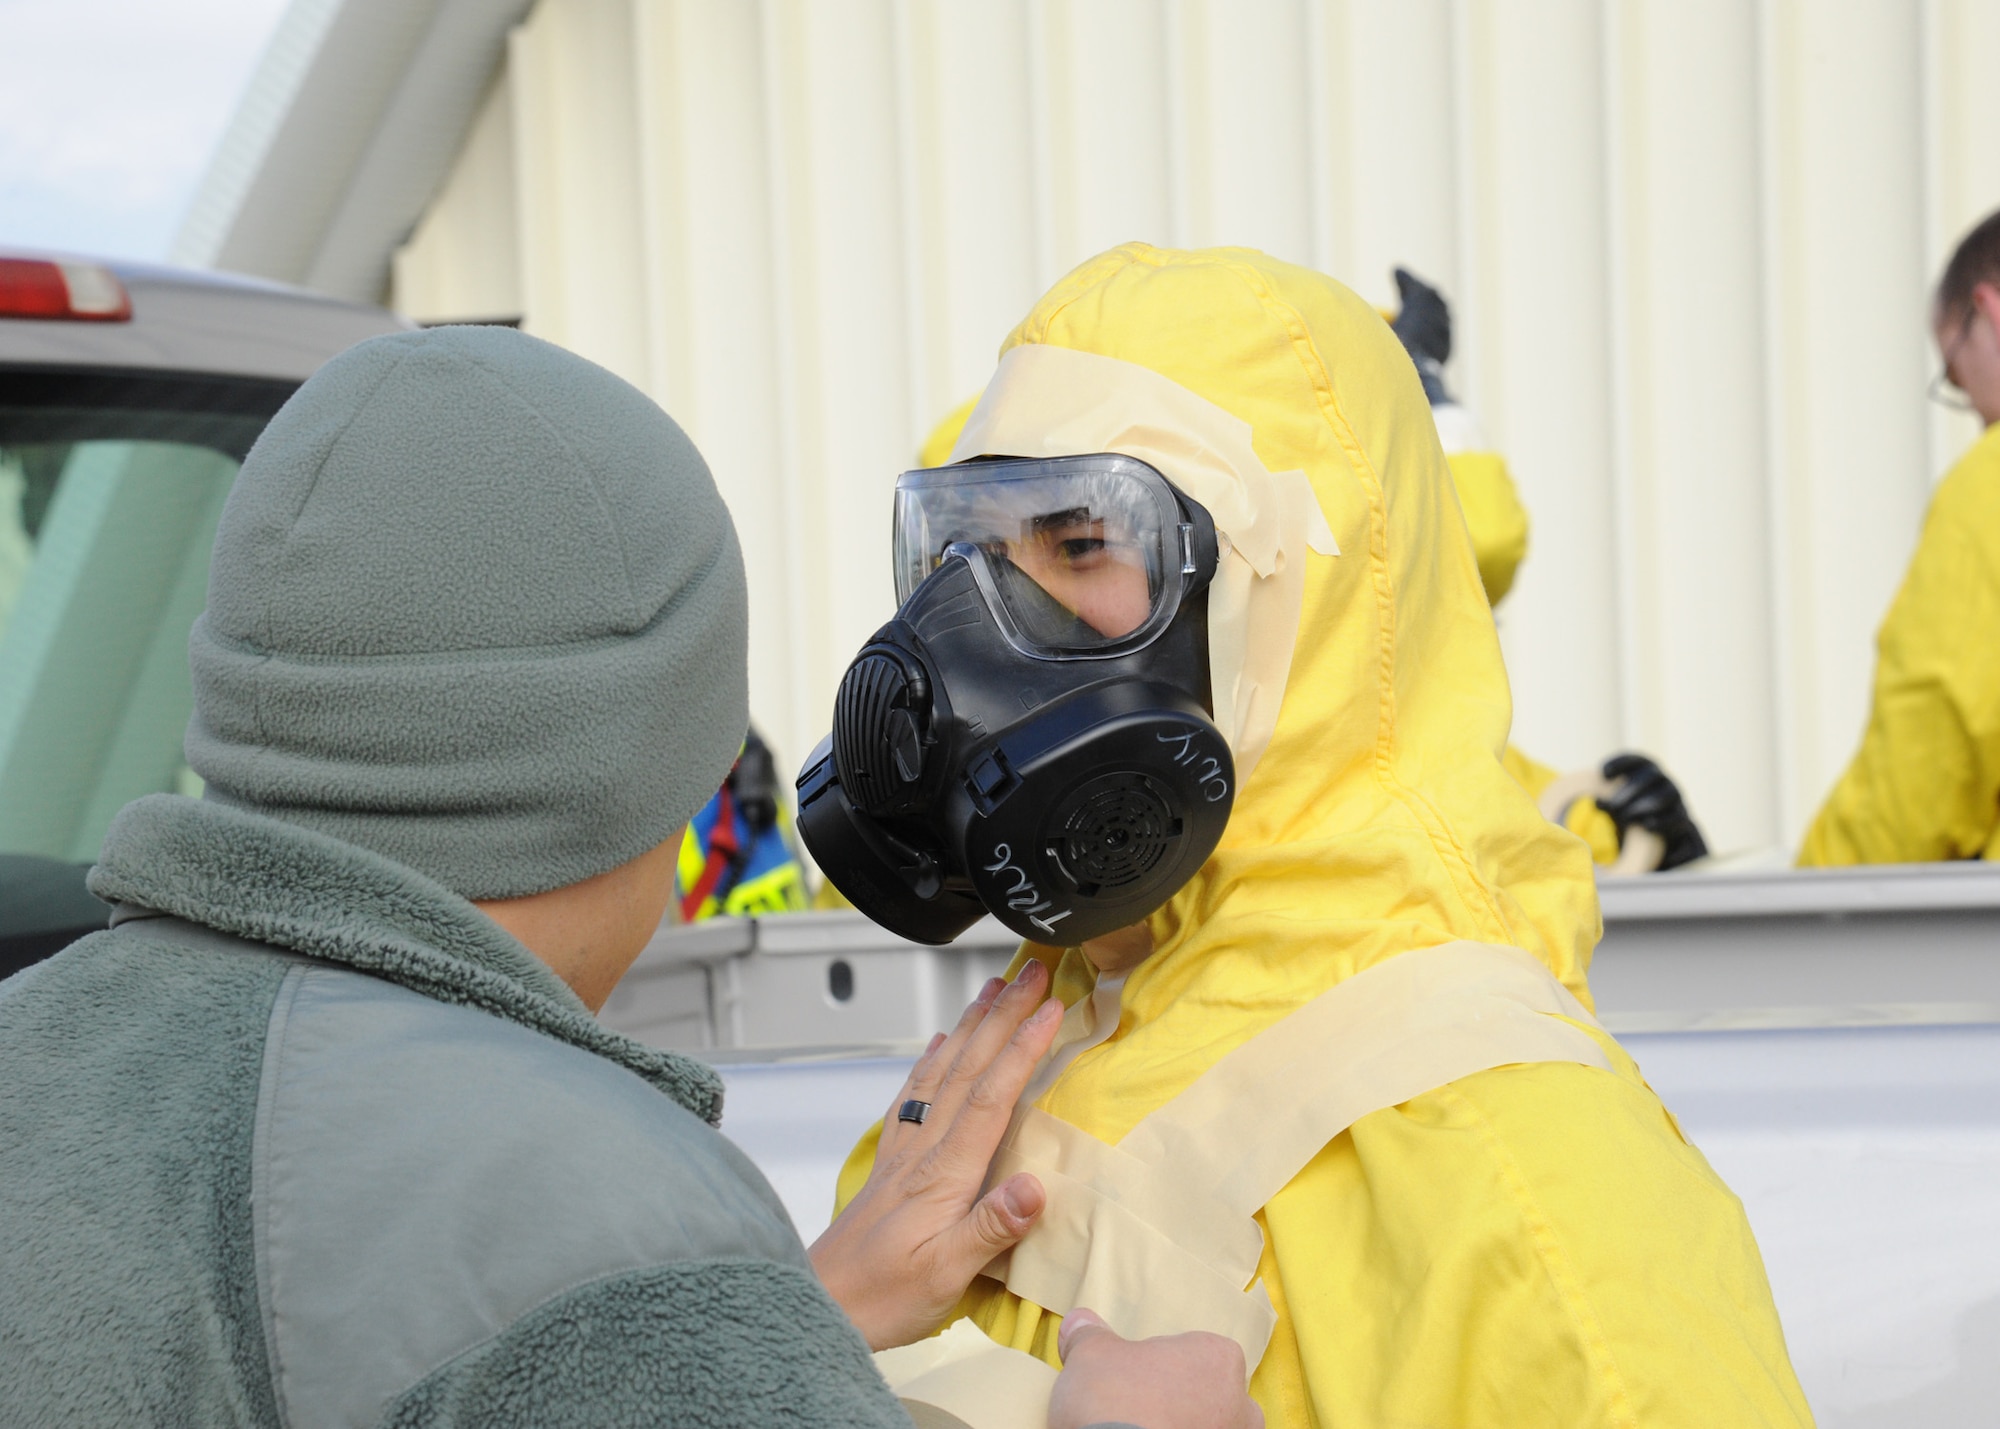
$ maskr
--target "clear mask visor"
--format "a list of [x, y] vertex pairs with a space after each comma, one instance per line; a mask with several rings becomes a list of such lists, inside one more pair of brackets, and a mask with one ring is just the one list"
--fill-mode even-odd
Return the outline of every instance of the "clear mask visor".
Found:
[[1145, 463], [1115, 453], [1036, 460], [996, 460], [905, 472], [896, 483], [894, 550], [897, 601], [901, 605], [950, 553], [967, 557], [983, 594], [1009, 640], [1024, 652], [1046, 658], [1106, 656], [1142, 647], [1171, 622], [1194, 564], [1189, 527], [1164, 476]]

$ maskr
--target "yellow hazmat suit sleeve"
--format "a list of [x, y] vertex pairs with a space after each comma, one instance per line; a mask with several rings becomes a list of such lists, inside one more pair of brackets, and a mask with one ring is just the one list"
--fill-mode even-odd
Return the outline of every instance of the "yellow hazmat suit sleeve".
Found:
[[[1467, 939], [1524, 948], [1588, 1005], [1587, 962], [1600, 930], [1592, 870], [1583, 843], [1550, 825], [1501, 762], [1511, 710], [1498, 644], [1416, 373], [1375, 312], [1334, 281], [1243, 249], [1175, 253], [1133, 244], [1089, 260], [1046, 295], [1006, 344], [1053, 343], [1149, 367], [1249, 424], [1258, 457], [1270, 471], [1304, 470], [1341, 555], [1307, 554], [1302, 618], [1275, 728], [1211, 860], [1149, 923], [1156, 951], [1126, 977], [1114, 1034], [1075, 1056], [1035, 1104], [1092, 1136], [1113, 1144], [1229, 1052], [1334, 985], [1404, 952]], [[1279, 1319], [1251, 1385], [1272, 1426], [1796, 1425], [1809, 1423], [1743, 1208], [1679, 1132], [1628, 1057], [1604, 1036], [1611, 1071], [1550, 1062], [1508, 1066], [1466, 1077], [1354, 1122], [1264, 1206], [1261, 1275]], [[992, 1337], [1055, 1362], [1056, 1316], [981, 1278], [961, 1305]], [[1057, 993], [1071, 1003], [1095, 984], [1080, 950], [1023, 949], [1055, 967]], [[856, 1191], [873, 1157], [866, 1138], [841, 1175], [841, 1204]]]
[[[1594, 864], [1608, 866], [1616, 862], [1621, 851], [1616, 823], [1591, 799], [1578, 799], [1571, 806], [1564, 819], [1564, 826], [1583, 840], [1589, 848]], [[1502, 752], [1502, 765], [1532, 797], [1537, 798], [1559, 777], [1558, 771], [1531, 758], [1510, 743]]]
[[1859, 751], [1821, 808], [1805, 839], [1798, 861], [1807, 867], [2000, 857], [2000, 612], [2000, 425], [1989, 429], [1937, 487], [1915, 555], [1877, 639], [1878, 659], [1869, 721]]
[[1509, 592], [1528, 548], [1529, 522], [1504, 458], [1492, 451], [1459, 451], [1447, 453], [1447, 462], [1471, 538], [1480, 578], [1490, 605], [1496, 608]]

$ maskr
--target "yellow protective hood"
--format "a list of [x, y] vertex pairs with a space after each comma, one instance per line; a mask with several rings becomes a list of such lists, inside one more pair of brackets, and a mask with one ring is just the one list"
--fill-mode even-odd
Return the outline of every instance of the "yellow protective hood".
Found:
[[[1306, 563], [1298, 628], [1275, 730], [1238, 798], [1222, 844], [1200, 873], [1151, 919], [1157, 952], [1128, 978], [1120, 1037], [1080, 1059], [1053, 1091], [1049, 1109], [1109, 1140], [1190, 1080], [1218, 1055], [1336, 982], [1399, 952], [1465, 938], [1529, 950], [1587, 1003], [1585, 969], [1600, 928], [1590, 862], [1579, 841], [1550, 825], [1500, 764], [1512, 711], [1499, 646], [1426, 402], [1408, 361], [1373, 309], [1335, 281], [1248, 250], [1174, 252], [1133, 244], [1088, 261], [1046, 295], [1002, 348], [1048, 343], [1145, 367], [1246, 424], [1256, 457], [1270, 473], [1303, 472], [1342, 556], [1311, 553], [1304, 529], [1289, 544]], [[1007, 394], [995, 383], [953, 455], [979, 455], [978, 433], [1034, 418], [994, 408]], [[1074, 964], [1062, 983], [1088, 978]]]

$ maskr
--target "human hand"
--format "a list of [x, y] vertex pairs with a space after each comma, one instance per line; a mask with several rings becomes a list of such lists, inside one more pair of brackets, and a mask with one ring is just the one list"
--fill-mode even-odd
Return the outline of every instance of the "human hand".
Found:
[[[1044, 1001], [1049, 978], [1041, 963], [1031, 960], [1011, 984], [991, 979], [948, 1037], [940, 1033], [917, 1063], [886, 1114], [875, 1164], [864, 1187], [809, 1251], [816, 1271], [829, 1293], [877, 1350], [914, 1341], [935, 1329], [984, 1265], [1022, 1239], [1046, 1204], [1045, 1191], [1033, 1176], [1022, 1172], [980, 1197], [984, 1177], [1023, 1090], [1061, 1022], [1063, 1007], [1057, 999]], [[932, 1107], [922, 1124], [898, 1121], [897, 1110], [908, 1100], [928, 1102]]]
[[1094, 1424], [1128, 1424], [1150, 1429], [1262, 1429], [1265, 1417], [1246, 1391], [1246, 1368], [1241, 1346], [1223, 1336], [1201, 1331], [1129, 1341], [1117, 1335], [1093, 1312], [1079, 1307], [1064, 1318], [1057, 1343], [1064, 1363], [1049, 1405], [1048, 1429], [1081, 1429]]

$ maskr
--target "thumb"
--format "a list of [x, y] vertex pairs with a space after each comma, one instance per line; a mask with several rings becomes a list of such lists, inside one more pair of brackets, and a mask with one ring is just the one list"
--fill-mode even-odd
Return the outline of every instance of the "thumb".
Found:
[[967, 1282], [995, 1257], [1024, 1238], [1046, 1205], [1046, 1192], [1034, 1175], [1023, 1172], [1008, 1179], [981, 1198], [949, 1234], [945, 1244], [945, 1257], [954, 1273], [962, 1273]]
[[1058, 1334], [1058, 1357], [1067, 1362], [1081, 1343], [1090, 1337], [1099, 1333], [1109, 1335], [1115, 1340], [1119, 1338], [1103, 1319], [1092, 1310], [1080, 1306], [1073, 1309], [1062, 1319]]

